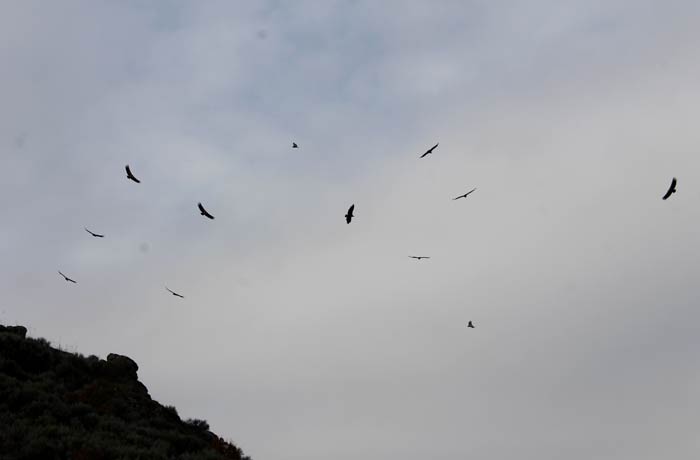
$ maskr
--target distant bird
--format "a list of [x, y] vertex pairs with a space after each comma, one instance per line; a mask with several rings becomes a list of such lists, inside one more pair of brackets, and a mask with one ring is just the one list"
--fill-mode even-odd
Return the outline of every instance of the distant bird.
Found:
[[428, 256], [408, 256], [409, 258], [418, 259], [416, 260], [426, 259], [430, 259], [430, 257]]
[[95, 233], [86, 228], [84, 228], [86, 231], [94, 237], [100, 238], [104, 238], [104, 235]]
[[468, 323], [467, 327], [470, 328], [474, 328], [474, 326], [471, 320]]
[[77, 284], [78, 283], [74, 280], [70, 278], [65, 275], [60, 271], [57, 272], [66, 280], [64, 281], [75, 283], [73, 284]]
[[345, 216], [347, 224], [349, 224], [354, 216], [353, 215], [355, 204], [351, 205], [347, 212], [347, 213]]
[[292, 148], [298, 148], [298, 146], [294, 141], [292, 144]]
[[677, 191], [676, 189], [677, 179], [674, 177], [670, 186], [670, 187], [666, 193], [662, 198], [663, 200], [667, 200], [671, 195]]
[[177, 297], [185, 299], [183, 298], [185, 297], [171, 290], [166, 286], [165, 285], [166, 290], [172, 294], [172, 295]]
[[453, 198], [453, 200], [456, 200], [461, 198], [465, 198], [470, 194], [476, 190], [476, 188], [473, 189], [466, 193], [457, 197]]
[[423, 158], [429, 154], [433, 153], [433, 149], [434, 150], [438, 147], [439, 143], [436, 143], [434, 146], [429, 149], [423, 154], [419, 157], [422, 158]]
[[200, 211], [200, 214], [208, 218], [213, 220], [215, 218], [210, 213], [205, 210], [201, 203], [198, 203], [198, 207]]
[[127, 178], [137, 183], [140, 183], [140, 180], [135, 177], [132, 173], [128, 164], [125, 168], [127, 174]]

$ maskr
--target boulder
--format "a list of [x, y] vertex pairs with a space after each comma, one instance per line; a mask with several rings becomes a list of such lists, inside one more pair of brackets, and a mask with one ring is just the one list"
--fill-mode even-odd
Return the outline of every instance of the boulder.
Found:
[[112, 353], [108, 355], [106, 360], [107, 364], [107, 370], [109, 374], [115, 377], [119, 377], [137, 380], [137, 375], [138, 367], [137, 363], [130, 358], [125, 356]]
[[27, 329], [23, 326], [4, 326], [0, 325], [0, 332], [4, 332], [13, 334], [23, 337], [21, 338], [26, 338]]

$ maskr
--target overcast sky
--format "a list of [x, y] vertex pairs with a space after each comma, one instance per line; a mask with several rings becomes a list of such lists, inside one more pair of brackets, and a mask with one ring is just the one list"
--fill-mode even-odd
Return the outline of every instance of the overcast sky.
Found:
[[[588, 459], [697, 459], [700, 452], [700, 367], [700, 230], [700, 3], [696, 1], [596, 0], [474, 1], [293, 1], [242, 2], [17, 1], [0, 6], [0, 207], [0, 322], [27, 325], [31, 334], [86, 355], [126, 354], [140, 365], [139, 375], [156, 401], [177, 407], [181, 416], [206, 419], [214, 431], [259, 460]], [[660, 199], [675, 175], [679, 191], [666, 202]], [[217, 219], [210, 221], [197, 214], [199, 200]], [[348, 226], [342, 217], [353, 202], [357, 218]], [[142, 184], [127, 181], [123, 167], [128, 163]], [[69, 285], [55, 272], [59, 269], [79, 282]], [[183, 301], [166, 293], [164, 284], [186, 296]], [[477, 186], [467, 200], [450, 199]], [[434, 155], [417, 157], [438, 141]], [[84, 226], [107, 237], [91, 238]], [[407, 255], [431, 255], [419, 263]]]

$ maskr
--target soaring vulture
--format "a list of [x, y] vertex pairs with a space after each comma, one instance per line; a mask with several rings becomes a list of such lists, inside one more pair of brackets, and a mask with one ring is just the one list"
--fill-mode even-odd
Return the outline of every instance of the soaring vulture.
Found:
[[429, 154], [433, 153], [433, 150], [437, 148], [439, 144], [440, 143], [436, 143], [434, 146], [429, 149], [423, 154], [419, 157], [422, 158], [423, 158]]
[[60, 271], [57, 272], [66, 280], [64, 281], [75, 283], [73, 284], [77, 284], [78, 283], [74, 280], [70, 278], [65, 275]]
[[347, 224], [349, 224], [354, 216], [353, 215], [355, 204], [351, 205], [347, 212], [347, 213], [345, 216]]
[[674, 177], [670, 186], [670, 187], [666, 193], [662, 198], [663, 200], [667, 200], [671, 195], [677, 191], [676, 189], [677, 179]]
[[140, 183], [140, 180], [135, 177], [132, 173], [128, 164], [125, 168], [127, 174], [127, 178], [137, 183]]
[[200, 214], [208, 218], [213, 220], [215, 218], [208, 212], [207, 212], [201, 203], [198, 203], [198, 207], [200, 211]]
[[473, 189], [466, 193], [457, 197], [453, 198], [453, 200], [456, 200], [461, 198], [465, 198], [470, 194], [476, 190], [476, 188]]

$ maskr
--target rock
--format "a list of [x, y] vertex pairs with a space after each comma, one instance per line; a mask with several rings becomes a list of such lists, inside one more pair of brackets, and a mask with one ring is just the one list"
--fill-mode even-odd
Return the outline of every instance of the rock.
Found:
[[137, 375], [138, 367], [137, 363], [130, 358], [125, 356], [112, 353], [107, 356], [107, 370], [109, 374], [115, 377], [122, 377], [137, 380]]
[[22, 338], [26, 338], [27, 329], [23, 326], [1, 326], [0, 324], [0, 332], [4, 332], [13, 334], [21, 336]]

